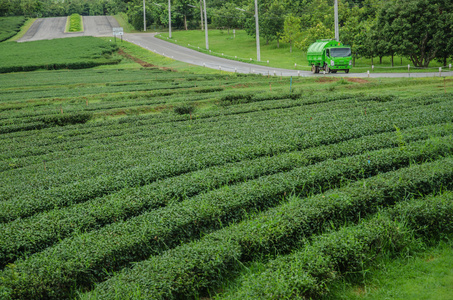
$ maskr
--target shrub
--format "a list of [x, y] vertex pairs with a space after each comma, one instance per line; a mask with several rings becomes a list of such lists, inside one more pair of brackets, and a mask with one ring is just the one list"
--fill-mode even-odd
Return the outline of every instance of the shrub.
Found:
[[52, 115], [42, 117], [41, 120], [44, 124], [47, 124], [53, 126], [64, 126], [70, 124], [74, 124], [85, 123], [92, 118], [92, 113], [81, 112], [77, 112], [75, 113], [71, 113]]
[[190, 104], [185, 103], [181, 105], [179, 105], [174, 107], [174, 111], [175, 113], [180, 115], [191, 114], [195, 111], [195, 106], [194, 106]]

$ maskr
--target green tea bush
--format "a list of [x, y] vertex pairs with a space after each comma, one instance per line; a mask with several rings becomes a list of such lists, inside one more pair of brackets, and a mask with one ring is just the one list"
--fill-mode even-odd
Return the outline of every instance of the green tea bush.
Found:
[[[328, 283], [349, 272], [359, 272], [367, 269], [380, 256], [392, 256], [414, 243], [414, 233], [416, 238], [420, 237], [431, 241], [440, 239], [439, 230], [441, 230], [441, 234], [447, 236], [453, 234], [453, 228], [451, 220], [453, 216], [453, 193], [448, 192], [441, 195], [400, 202], [394, 207], [375, 216], [370, 220], [363, 221], [360, 225], [342, 228], [338, 231], [315, 237], [313, 241], [290, 255], [280, 257], [268, 263], [264, 271], [252, 276], [246, 276], [237, 292], [218, 298], [229, 299], [240, 299], [244, 297], [248, 297], [264, 299], [304, 297], [320, 298], [324, 294], [328, 292]], [[309, 282], [298, 278], [311, 278]]]
[[[159, 299], [176, 299], [180, 297], [196, 296], [205, 289], [217, 287], [220, 282], [219, 278], [226, 278], [233, 268], [240, 268], [243, 262], [269, 254], [285, 254], [301, 247], [303, 250], [297, 252], [287, 261], [288, 255], [276, 260], [276, 268], [269, 268], [262, 276], [263, 280], [253, 277], [247, 278], [245, 291], [240, 294], [234, 294], [231, 298], [236, 299], [271, 297], [275, 298], [279, 295], [290, 297], [316, 295], [325, 292], [326, 282], [357, 266], [361, 266], [362, 261], [370, 260], [373, 256], [363, 256], [385, 250], [396, 251], [404, 246], [411, 238], [405, 235], [408, 231], [385, 218], [377, 217], [358, 226], [315, 238], [314, 246], [306, 244], [312, 235], [351, 222], [356, 222], [370, 214], [377, 212], [380, 206], [389, 206], [402, 200], [410, 194], [420, 196], [419, 192], [430, 193], [437, 191], [443, 184], [450, 181], [453, 175], [451, 168], [453, 161], [451, 157], [439, 161], [396, 171], [355, 183], [347, 187], [304, 199], [298, 198], [292, 199], [287, 203], [257, 215], [253, 219], [233, 225], [208, 235], [199, 241], [183, 245], [142, 262], [135, 264], [132, 269], [125, 270], [97, 286], [95, 290], [85, 295], [81, 299], [101, 299], [137, 297]], [[446, 224], [452, 215], [453, 204], [451, 199], [443, 206], [437, 206], [438, 200], [427, 203], [427, 207], [436, 212], [437, 223]], [[195, 266], [184, 259], [186, 252], [192, 253], [197, 249], [202, 250], [206, 245], [215, 245], [199, 256], [205, 261]], [[236, 261], [236, 264], [225, 268], [222, 260], [216, 260], [216, 254], [227, 248], [237, 248], [231, 257], [225, 257], [225, 262]], [[415, 205], [410, 201], [397, 207], [394, 211], [402, 211], [408, 206]], [[432, 178], [424, 172], [429, 169], [438, 175]], [[298, 265], [297, 269], [289, 267], [295, 260]], [[441, 214], [444, 207], [448, 207], [447, 213]], [[282, 284], [266, 284], [266, 280], [273, 283], [279, 282]], [[443, 187], [451, 188], [451, 182]]]
[[181, 115], [188, 114], [192, 114], [195, 110], [195, 106], [194, 106], [190, 104], [185, 103], [174, 107], [174, 112], [177, 114]]
[[[266, 157], [213, 167], [160, 181], [138, 188], [123, 190], [110, 196], [91, 200], [81, 204], [51, 211], [0, 226], [0, 260], [5, 264], [13, 261], [21, 256], [39, 251], [57, 242], [61, 239], [72, 235], [82, 229], [86, 231], [90, 229], [106, 225], [120, 219], [124, 219], [173, 203], [182, 201], [188, 197], [223, 186], [288, 170], [339, 156], [346, 156], [362, 153], [369, 150], [394, 146], [397, 139], [390, 133], [375, 136], [371, 136], [336, 144], [311, 148], [304, 151], [280, 154], [273, 157]], [[425, 134], [432, 136], [441, 131], [437, 125], [435, 129], [431, 127], [426, 128]], [[412, 136], [406, 133], [406, 138], [411, 140], [424, 138], [422, 133], [418, 131]]]
[[[130, 262], [142, 259], [154, 253], [159, 253], [175, 246], [230, 223], [240, 221], [251, 212], [259, 211], [279, 204], [285, 194], [293, 192], [302, 196], [335, 187], [335, 182], [342, 181], [364, 170], [368, 174], [374, 174], [400, 167], [418, 159], [412, 155], [428, 158], [429, 154], [417, 146], [403, 153], [397, 149], [373, 154], [376, 162], [371, 165], [367, 164], [365, 155], [318, 164], [311, 168], [304, 168], [285, 173], [268, 176], [236, 186], [227, 187], [194, 197], [185, 201], [146, 213], [124, 222], [108, 225], [97, 231], [77, 235], [32, 256], [28, 259], [15, 261], [16, 272], [24, 272], [13, 284], [13, 289], [23, 293], [21, 297], [25, 297], [31, 292], [47, 297], [51, 295], [62, 298], [76, 285], [83, 286], [106, 275], [105, 271], [113, 271]], [[439, 173], [422, 174], [412, 171], [416, 177], [412, 180], [403, 180], [390, 192], [400, 197], [402, 193], [407, 194], [410, 186], [415, 186], [417, 191], [423, 194], [442, 186], [448, 187], [452, 181], [453, 171], [451, 160], [445, 159], [431, 168]], [[376, 204], [392, 204], [396, 198], [378, 198], [380, 202], [371, 196], [370, 202], [356, 203], [340, 201], [346, 205], [343, 210], [338, 207], [336, 202], [329, 205], [323, 204], [323, 209], [316, 212], [318, 222], [309, 221], [306, 226], [324, 226], [324, 220], [340, 218], [356, 217], [374, 210]], [[435, 149], [450, 152], [443, 143], [436, 146], [430, 144], [422, 149]], [[360, 188], [360, 194], [367, 196], [375, 194], [376, 190]], [[254, 254], [260, 247], [251, 247]], [[317, 214], [324, 211], [322, 219]], [[432, 154], [437, 158], [440, 153]], [[5, 273], [1, 276], [11, 277]], [[52, 270], [50, 274], [44, 270]], [[34, 282], [40, 282], [37, 287]], [[336, 198], [327, 198], [331, 201]], [[389, 195], [389, 191], [384, 192]]]
[[7, 40], [15, 35], [19, 32], [21, 27], [24, 23], [26, 19], [25, 18], [24, 16], [13, 16], [11, 17], [0, 17], [0, 42]]
[[81, 123], [81, 124], [85, 123], [92, 118], [92, 114], [91, 113], [77, 112], [78, 113], [73, 113], [59, 114], [46, 116], [41, 119], [44, 124], [47, 124], [53, 126], [64, 126], [70, 124], [77, 124]]
[[[45, 69], [50, 70], [67, 68], [72, 69], [89, 68], [100, 65], [107, 64], [118, 64], [119, 60], [110, 56], [114, 52], [118, 49], [116, 44], [107, 42], [94, 37], [74, 37], [60, 39], [37, 41], [22, 43], [4, 43], [0, 44], [0, 51], [2, 54], [0, 57], [0, 73], [27, 71], [31, 71], [39, 69]], [[108, 53], [108, 57], [103, 55]]]
[[[178, 141], [164, 165], [160, 159], [147, 156], [143, 157], [143, 166], [138, 167], [93, 179], [78, 180], [65, 186], [58, 186], [40, 191], [32, 190], [34, 194], [0, 202], [0, 218], [2, 222], [32, 215], [36, 213], [58, 207], [67, 206], [86, 201], [94, 197], [99, 197], [130, 186], [140, 186], [150, 183], [155, 180], [177, 175], [211, 166], [284, 152], [307, 148], [323, 144], [328, 144], [378, 132], [392, 131], [394, 122], [398, 122], [402, 128], [446, 120], [450, 120], [453, 116], [445, 109], [445, 105], [438, 105], [442, 109], [437, 111], [431, 106], [423, 106], [419, 108], [390, 112], [383, 110], [384, 114], [391, 114], [384, 122], [379, 115], [358, 119], [348, 118], [329, 126], [322, 120], [312, 124], [311, 131], [306, 134], [297, 135], [291, 130], [272, 131], [270, 137], [266, 126], [252, 132], [246, 128], [238, 126], [236, 118], [229, 119], [227, 123], [218, 124], [215, 131], [211, 122], [207, 121], [201, 130], [200, 141], [205, 141], [198, 146], [186, 148]], [[226, 137], [215, 137], [209, 144], [203, 135], [209, 132], [216, 132], [216, 136], [224, 130], [228, 131], [235, 127], [236, 135], [229, 137], [232, 141], [225, 143]], [[262, 113], [262, 122], [274, 118], [271, 114]], [[293, 124], [288, 122], [280, 114], [283, 125], [292, 128]], [[418, 114], [426, 109], [431, 112], [421, 119]], [[244, 150], [242, 139], [247, 136], [249, 146]], [[172, 126], [172, 131], [179, 136], [179, 127]], [[350, 115], [351, 109], [345, 109], [344, 114]], [[330, 114], [326, 111], [325, 118], [331, 118]], [[120, 162], [124, 162], [124, 156], [120, 155]], [[60, 178], [62, 173], [55, 174]], [[218, 140], [224, 141], [219, 145]], [[137, 127], [131, 129], [136, 132]], [[73, 148], [73, 143], [68, 146]]]

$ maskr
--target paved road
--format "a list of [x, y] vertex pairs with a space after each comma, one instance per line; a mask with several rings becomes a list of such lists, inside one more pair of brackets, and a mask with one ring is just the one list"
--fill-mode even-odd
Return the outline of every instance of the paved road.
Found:
[[113, 30], [112, 27], [119, 27], [119, 25], [115, 18], [110, 16], [84, 16], [83, 18], [84, 32], [70, 33], [64, 33], [67, 17], [43, 18], [37, 19], [23, 37], [18, 42], [23, 42], [41, 40], [47, 40], [59, 38], [86, 36], [107, 36], [112, 35]]
[[[251, 73], [267, 75], [286, 76], [323, 76], [323, 74], [313, 74], [308, 71], [303, 71], [275, 68], [245, 63], [209, 55], [190, 49], [176, 45], [172, 43], [155, 38], [155, 33], [138, 33], [136, 34], [125, 34], [124, 39], [158, 54], [162, 55], [194, 65], [203, 66], [214, 69], [242, 73]], [[64, 33], [66, 21], [66, 17], [48, 18], [40, 19], [36, 20], [29, 30], [19, 41], [21, 42], [48, 39], [82, 36], [112, 36], [112, 27], [119, 27], [118, 23], [112, 16], [84, 16], [83, 19], [85, 32], [79, 33]], [[353, 73], [345, 74], [343, 71], [336, 74], [330, 74], [324, 76], [344, 77], [416, 77], [439, 77], [439, 72], [421, 73], [372, 73], [368, 75], [365, 71], [361, 73]], [[453, 72], [442, 72], [442, 76], [452, 76]]]
[[[342, 71], [335, 74], [313, 74], [309, 71], [302, 71], [269, 67], [245, 63], [209, 55], [162, 40], [155, 37], [156, 33], [138, 33], [136, 34], [125, 34], [124, 39], [158, 54], [162, 55], [194, 65], [203, 66], [214, 69], [220, 69], [226, 71], [242, 73], [251, 73], [267, 75], [286, 76], [323, 76], [346, 77], [368, 77], [367, 72], [359, 73], [352, 73], [346, 74]], [[370, 73], [369, 77], [438, 77], [439, 72], [421, 73], [410, 73]], [[452, 76], [453, 72], [442, 72], [442, 76]]]

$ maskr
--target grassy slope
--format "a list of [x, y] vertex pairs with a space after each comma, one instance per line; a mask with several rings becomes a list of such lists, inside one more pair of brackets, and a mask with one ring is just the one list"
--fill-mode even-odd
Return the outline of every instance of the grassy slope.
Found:
[[[235, 59], [235, 56], [242, 61], [250, 62], [251, 57], [254, 63], [266, 65], [268, 59], [270, 66], [274, 67], [294, 69], [296, 64], [296, 69], [309, 71], [309, 69], [305, 51], [293, 47], [292, 53], [290, 53], [289, 44], [281, 43], [279, 48], [277, 48], [277, 42], [273, 41], [266, 45], [264, 40], [261, 40], [260, 46], [261, 52], [261, 63], [256, 62], [256, 44], [254, 38], [247, 35], [244, 30], [237, 30], [235, 39], [231, 30], [229, 35], [227, 31], [215, 30], [209, 30], [209, 47], [213, 55], [222, 56], [222, 52], [228, 58]], [[205, 33], [199, 30], [194, 30], [190, 31], [172, 31], [172, 41], [180, 45], [196, 49], [205, 49]], [[404, 57], [401, 64], [401, 57], [394, 57], [394, 68], [391, 68], [390, 57], [383, 57], [383, 64], [379, 64], [379, 58], [375, 58], [373, 62], [375, 66], [374, 72], [407, 72], [407, 65], [412, 63]], [[369, 69], [372, 73], [371, 64], [371, 59], [360, 58], [356, 60], [356, 67], [351, 70], [351, 72], [365, 72]], [[412, 65], [411, 72], [428, 71], [438, 71], [438, 67], [443, 65], [435, 61], [432, 61], [429, 69], [419, 70], [415, 70]], [[167, 40], [168, 33], [162, 33], [157, 36]]]

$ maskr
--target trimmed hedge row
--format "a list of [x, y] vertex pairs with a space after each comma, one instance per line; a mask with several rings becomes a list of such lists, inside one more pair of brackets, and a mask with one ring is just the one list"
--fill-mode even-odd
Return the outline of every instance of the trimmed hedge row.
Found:
[[[250, 220], [239, 223], [210, 234], [195, 242], [185, 244], [142, 262], [134, 264], [133, 268], [124, 270], [116, 274], [110, 279], [98, 285], [95, 290], [82, 296], [81, 299], [173, 299], [186, 298], [199, 295], [200, 291], [219, 286], [224, 278], [236, 268], [241, 268], [243, 262], [269, 255], [284, 254], [304, 246], [311, 236], [332, 228], [351, 222], [356, 222], [366, 216], [377, 212], [381, 206], [390, 206], [408, 197], [437, 192], [440, 188], [453, 188], [453, 157], [437, 161], [413, 166], [353, 183], [349, 186], [306, 198], [293, 198], [287, 203], [259, 214]], [[441, 222], [430, 222], [431, 228], [452, 229], [450, 224], [452, 205], [451, 200], [445, 204], [448, 210], [436, 200], [425, 202], [425, 210], [434, 216], [429, 221], [437, 219]], [[412, 202], [396, 207], [395, 212], [413, 211], [415, 215], [427, 215], [422, 210], [414, 211], [404, 205], [417, 207], [419, 202]], [[317, 283], [309, 276], [298, 276], [293, 279], [306, 283]], [[335, 243], [341, 246], [341, 240]], [[279, 287], [272, 285], [273, 290]], [[322, 262], [322, 257], [317, 257]], [[235, 299], [246, 299], [239, 297]]]
[[[28, 218], [5, 224], [0, 224], [0, 266], [3, 266], [22, 256], [26, 256], [32, 253], [40, 251], [57, 242], [80, 231], [85, 231], [100, 227], [119, 220], [123, 220], [150, 210], [191, 197], [200, 193], [234, 183], [289, 170], [329, 159], [334, 159], [345, 156], [356, 155], [367, 151], [396, 146], [399, 142], [399, 137], [392, 132], [369, 136], [340, 143], [312, 148], [297, 152], [285, 153], [271, 157], [264, 157], [210, 168], [159, 181], [139, 188], [127, 189], [103, 198], [98, 198], [76, 205], [67, 208], [57, 209]], [[444, 128], [436, 125], [402, 131], [405, 142], [415, 141], [431, 137], [452, 134], [453, 128]]]
[[[127, 165], [127, 161], [124, 155], [124, 148], [135, 156], [140, 151], [145, 152], [139, 157], [134, 157], [133, 164], [144, 165], [150, 165], [150, 150], [171, 148], [174, 153], [178, 149], [185, 148], [186, 135], [190, 134], [191, 142], [199, 142], [198, 147], [210, 151], [205, 146], [209, 140], [221, 136], [215, 141], [219, 146], [213, 147], [212, 151], [220, 152], [220, 145], [225, 151], [230, 152], [225, 148], [227, 141], [232, 140], [231, 148], [244, 150], [243, 142], [238, 138], [246, 136], [249, 140], [248, 145], [253, 140], [255, 145], [260, 144], [260, 148], [265, 148], [267, 143], [263, 143], [263, 139], [275, 139], [280, 138], [260, 125], [252, 134], [244, 127], [238, 125], [244, 122], [241, 118], [233, 117], [221, 117], [219, 121], [215, 123], [210, 120], [194, 121], [191, 130], [187, 133], [187, 123], [172, 123], [150, 128], [147, 124], [138, 124], [122, 123], [116, 126], [115, 131], [95, 128], [96, 132], [89, 132], [92, 140], [89, 144], [86, 137], [87, 132], [79, 127], [68, 132], [40, 135], [41, 140], [30, 139], [35, 145], [29, 145], [22, 139], [18, 140], [2, 153], [4, 154], [13, 153], [20, 157], [24, 155], [30, 156], [46, 152], [45, 156], [21, 159], [21, 161], [34, 162], [41, 165], [43, 159], [48, 162], [49, 168], [44, 181], [41, 177], [35, 179], [37, 184], [31, 182], [23, 183], [22, 177], [29, 172], [34, 177], [36, 167], [29, 170], [21, 169], [19, 181], [14, 181], [14, 174], [9, 174], [8, 178], [15, 189], [13, 194], [17, 194], [17, 190], [24, 191], [31, 190], [35, 195], [38, 190], [47, 190], [64, 180], [77, 181], [83, 180], [78, 172], [74, 178], [74, 170], [86, 170], [90, 173], [89, 177], [92, 181], [93, 175], [100, 174], [103, 168], [111, 168], [115, 162], [117, 171], [123, 169], [122, 165]], [[83, 148], [76, 152], [87, 156], [83, 159], [77, 158], [70, 160], [58, 160], [58, 166], [71, 164], [72, 168], [63, 170], [54, 167], [50, 168], [50, 161], [58, 159], [58, 151], [65, 151], [65, 158], [70, 153], [74, 152], [75, 148]], [[313, 131], [320, 131], [324, 130], [322, 122], [331, 116], [319, 113], [318, 118], [312, 122]], [[273, 117], [263, 113], [256, 113], [254, 123], [266, 122], [269, 124]], [[293, 131], [291, 123], [278, 121], [275, 125], [289, 127], [281, 130], [289, 133]], [[8, 185], [3, 185], [0, 189], [0, 198], [7, 199], [8, 191], [4, 190]], [[287, 143], [282, 143], [283, 152], [297, 148], [293, 146], [288, 149]], [[106, 150], [111, 150], [107, 153], [118, 153], [118, 157], [106, 157]], [[342, 102], [331, 107], [347, 107]], [[55, 139], [55, 135], [63, 134], [63, 140]], [[333, 109], [326, 106], [319, 111], [327, 111]], [[285, 140], [294, 140], [294, 136], [285, 136]], [[184, 154], [176, 153], [175, 158], [171, 159], [178, 159]], [[55, 175], [50, 173], [50, 169], [58, 171]], [[90, 126], [101, 122], [92, 122], [86, 125]], [[71, 172], [71, 176], [65, 176], [64, 172]], [[33, 150], [39, 145], [39, 153]], [[121, 143], [120, 148], [113, 142]], [[69, 137], [72, 142], [64, 142]], [[92, 159], [96, 160], [96, 166], [92, 163]], [[234, 128], [234, 137], [230, 132]], [[257, 134], [259, 138], [251, 139]], [[294, 115], [295, 112], [285, 112], [290, 114]], [[280, 150], [274, 148], [273, 153]], [[25, 187], [17, 189], [21, 184]], [[108, 141], [109, 148], [105, 148]], [[105, 165], [98, 165], [103, 161]], [[141, 143], [136, 143], [138, 138]], [[248, 122], [248, 126], [254, 125]], [[20, 161], [16, 165], [21, 166]], [[24, 147], [23, 151], [18, 149]], [[56, 145], [56, 141], [61, 142]]]
[[0, 57], [0, 73], [30, 71], [40, 69], [53, 69], [70, 68], [74, 69], [87, 68], [105, 64], [118, 64], [121, 59], [112, 58], [110, 54], [118, 50], [117, 44], [107, 42], [94, 37], [84, 36], [86, 37], [74, 37], [70, 39], [60, 39], [35, 41], [24, 43], [4, 43], [0, 44], [0, 52], [3, 54]]
[[[124, 222], [120, 222], [106, 226], [97, 231], [77, 235], [26, 259], [16, 261], [14, 272], [8, 269], [3, 272], [0, 277], [8, 278], [7, 283], [18, 297], [26, 298], [33, 294], [33, 298], [46, 297], [64, 298], [76, 286], [87, 286], [106, 277], [106, 272], [116, 270], [133, 261], [137, 261], [171, 248], [230, 223], [241, 220], [249, 214], [278, 204], [285, 195], [292, 192], [301, 195], [305, 195], [329, 189], [338, 183], [357, 176], [374, 174], [388, 171], [405, 166], [411, 163], [450, 154], [453, 149], [453, 144], [449, 138], [443, 138], [436, 141], [408, 144], [404, 151], [397, 149], [375, 151], [334, 161], [329, 160], [310, 167], [296, 169], [290, 172], [267, 176], [235, 186], [230, 186], [194, 197], [177, 205], [171, 205], [139, 216]], [[453, 170], [450, 160], [443, 160], [441, 176], [436, 178], [436, 168], [429, 175], [430, 181], [425, 188], [430, 191], [433, 186], [447, 186], [452, 182]], [[354, 209], [365, 212], [371, 208], [355, 205]], [[419, 192], [426, 192], [418, 185]], [[366, 162], [371, 155], [371, 163]], [[435, 177], [435, 183], [430, 182]]]
[[69, 32], [76, 32], [83, 31], [82, 21], [82, 17], [79, 14], [75, 13], [70, 16], [69, 17]]
[[[97, 140], [102, 137], [106, 137], [117, 136], [124, 137], [124, 135], [142, 133], [148, 131], [148, 126], [157, 124], [170, 123], [165, 125], [170, 126], [174, 122], [186, 121], [190, 120], [190, 116], [185, 116], [161, 114], [152, 117], [146, 116], [129, 117], [120, 119], [116, 121], [111, 121], [99, 123], [91, 123], [89, 128], [83, 130], [92, 130], [90, 127], [103, 127], [102, 131], [92, 135], [91, 140]], [[223, 116], [222, 118], [229, 115], [233, 117], [237, 114], [250, 113], [256, 112], [265, 109], [267, 110], [282, 109], [282, 101], [271, 101], [262, 107], [258, 107], [251, 105], [224, 109], [220, 111], [216, 111], [200, 114], [196, 116], [198, 122], [215, 117]], [[341, 96], [325, 96], [321, 98], [314, 99], [313, 97], [294, 101], [289, 101], [290, 107], [317, 104], [325, 104], [318, 108], [317, 113], [328, 110], [326, 103], [333, 102], [343, 99], [352, 99], [353, 95], [343, 95]], [[22, 148], [27, 149], [37, 143], [27, 144], [24, 140], [23, 144], [18, 146], [18, 149]], [[335, 108], [344, 107], [346, 103], [336, 103]], [[134, 128], [125, 128], [124, 124], [129, 124], [134, 125]], [[55, 141], [49, 141], [49, 147]], [[360, 97], [353, 100], [360, 102]], [[287, 111], [286, 113], [295, 114], [292, 111]], [[203, 122], [212, 123], [209, 119]], [[50, 147], [47, 152], [53, 151]], [[283, 101], [283, 107], [285, 107], [285, 101]], [[37, 141], [38, 145], [43, 141]], [[107, 125], [109, 130], [104, 129]]]
[[265, 269], [257, 274], [246, 276], [241, 282], [241, 286], [236, 292], [229, 295], [222, 295], [215, 299], [276, 299], [309, 298], [318, 299], [328, 292], [328, 284], [348, 272], [360, 271], [368, 267], [381, 255], [392, 255], [406, 248], [413, 240], [413, 232], [422, 237], [430, 239], [439, 238], [439, 233], [446, 235], [453, 234], [453, 193], [449, 192], [437, 197], [427, 197], [427, 199], [407, 201], [400, 203], [388, 211], [356, 226], [342, 228], [338, 231], [315, 237], [312, 243], [289, 255], [281, 257], [267, 263]]
[[[380, 114], [366, 118], [354, 120], [350, 118], [329, 123], [319, 121], [313, 124], [309, 131], [305, 132], [304, 127], [297, 125], [297, 118], [291, 122], [283, 123], [270, 132], [267, 127], [261, 127], [252, 133], [246, 128], [237, 126], [224, 129], [224, 133], [228, 138], [217, 132], [209, 143], [202, 143], [195, 148], [183, 145], [176, 148], [162, 147], [159, 152], [150, 157], [150, 153], [139, 158], [134, 157], [133, 161], [140, 164], [135, 168], [119, 172], [115, 175], [101, 176], [95, 179], [87, 179], [81, 178], [74, 183], [53, 188], [54, 183], [66, 178], [71, 181], [75, 180], [73, 169], [68, 169], [66, 177], [57, 167], [54, 178], [49, 181], [50, 173], [46, 180], [38, 180], [39, 184], [30, 185], [34, 187], [29, 195], [23, 194], [19, 197], [0, 203], [0, 222], [10, 221], [20, 217], [26, 217], [36, 213], [58, 207], [67, 206], [117, 191], [126, 187], [148, 184], [155, 180], [188, 172], [219, 164], [299, 149], [303, 149], [322, 144], [328, 144], [374, 133], [394, 130], [393, 122], [397, 122], [402, 129], [420, 124], [436, 123], [445, 119], [450, 120], [453, 116], [443, 109], [435, 113], [431, 110], [431, 115], [420, 118], [418, 114], [431, 109], [429, 105], [412, 110], [408, 109], [403, 112], [383, 112], [391, 115], [391, 119], [383, 122]], [[5, 195], [17, 193], [17, 187], [24, 183], [20, 178], [17, 183], [13, 178], [9, 178], [10, 182], [5, 187], [14, 186], [14, 192], [9, 192], [2, 189]], [[116, 160], [121, 165], [128, 163], [121, 151], [116, 151], [119, 155], [109, 162], [109, 169]], [[209, 127], [202, 124], [203, 132], [209, 131]], [[91, 169], [95, 166], [89, 161], [80, 160], [87, 164], [91, 163]], [[275, 119], [271, 114], [264, 120]], [[245, 147], [244, 141], [247, 134], [249, 138]], [[327, 113], [324, 118], [330, 118]], [[80, 169], [75, 167], [75, 172]]]
[[15, 35], [19, 32], [21, 27], [27, 19], [23, 16], [11, 16], [9, 17], [0, 17], [0, 29], [1, 27], [0, 36], [0, 42], [7, 40]]
[[[110, 138], [114, 137], [114, 141], [120, 139], [130, 141], [128, 134], [143, 136], [145, 127], [148, 130], [148, 126], [162, 122], [171, 122], [188, 120], [189, 116], [186, 117], [173, 115], [168, 116], [164, 114], [157, 117], [142, 116], [122, 118], [118, 121], [112, 122], [93, 122], [86, 126], [76, 129], [79, 135], [86, 131], [90, 131], [91, 135], [89, 140], [94, 140], [98, 141], [101, 138]], [[263, 103], [250, 105], [244, 105], [206, 114], [200, 114], [196, 116], [197, 122], [201, 118], [209, 118], [222, 115], [233, 115], [236, 113], [249, 113], [259, 110], [280, 109], [281, 106], [287, 107], [301, 106], [300, 100], [281, 100], [279, 101], [267, 101]], [[42, 144], [42, 139], [38, 140], [27, 136], [27, 140], [23, 140], [16, 147], [14, 153], [15, 158], [32, 155], [38, 155], [46, 153], [51, 154], [54, 150], [51, 145], [56, 143], [55, 139], [45, 140], [47, 141], [45, 149], [40, 147], [38, 152], [35, 150], [37, 146]], [[322, 106], [311, 107], [311, 112], [306, 109], [296, 109], [303, 115], [310, 114], [308, 118], [314, 117], [311, 123], [318, 121], [317, 118], [319, 113], [318, 108], [321, 112], [328, 105], [320, 105]], [[425, 97], [422, 102], [415, 99], [410, 99], [409, 103], [415, 102], [415, 104], [426, 104], [426, 101], [445, 101], [445, 98], [434, 97]], [[329, 96], [327, 97], [302, 99], [308, 104], [312, 102], [315, 104], [324, 99], [330, 99], [332, 102], [336, 97]], [[76, 137], [73, 142], [66, 147], [68, 151], [79, 141]], [[5, 158], [10, 157], [12, 153], [5, 151], [1, 156]], [[132, 124], [134, 130], [126, 128], [123, 124]], [[350, 100], [351, 96], [349, 94], [349, 100], [345, 101], [361, 101], [361, 97]], [[102, 130], [98, 130], [93, 134], [93, 128], [97, 128], [102, 125]], [[43, 135], [47, 135], [56, 134], [53, 132], [41, 133]], [[56, 127], [46, 131], [55, 131]], [[329, 108], [329, 113], [332, 114], [332, 108]], [[342, 101], [343, 106], [347, 104]], [[107, 125], [110, 130], [106, 130]], [[83, 140], [84, 144], [88, 141]], [[395, 108], [396, 111], [401, 108]], [[286, 113], [288, 110], [283, 109]], [[61, 144], [60, 140], [57, 144]], [[262, 114], [269, 114], [267, 112]], [[341, 116], [336, 117], [341, 118]]]

